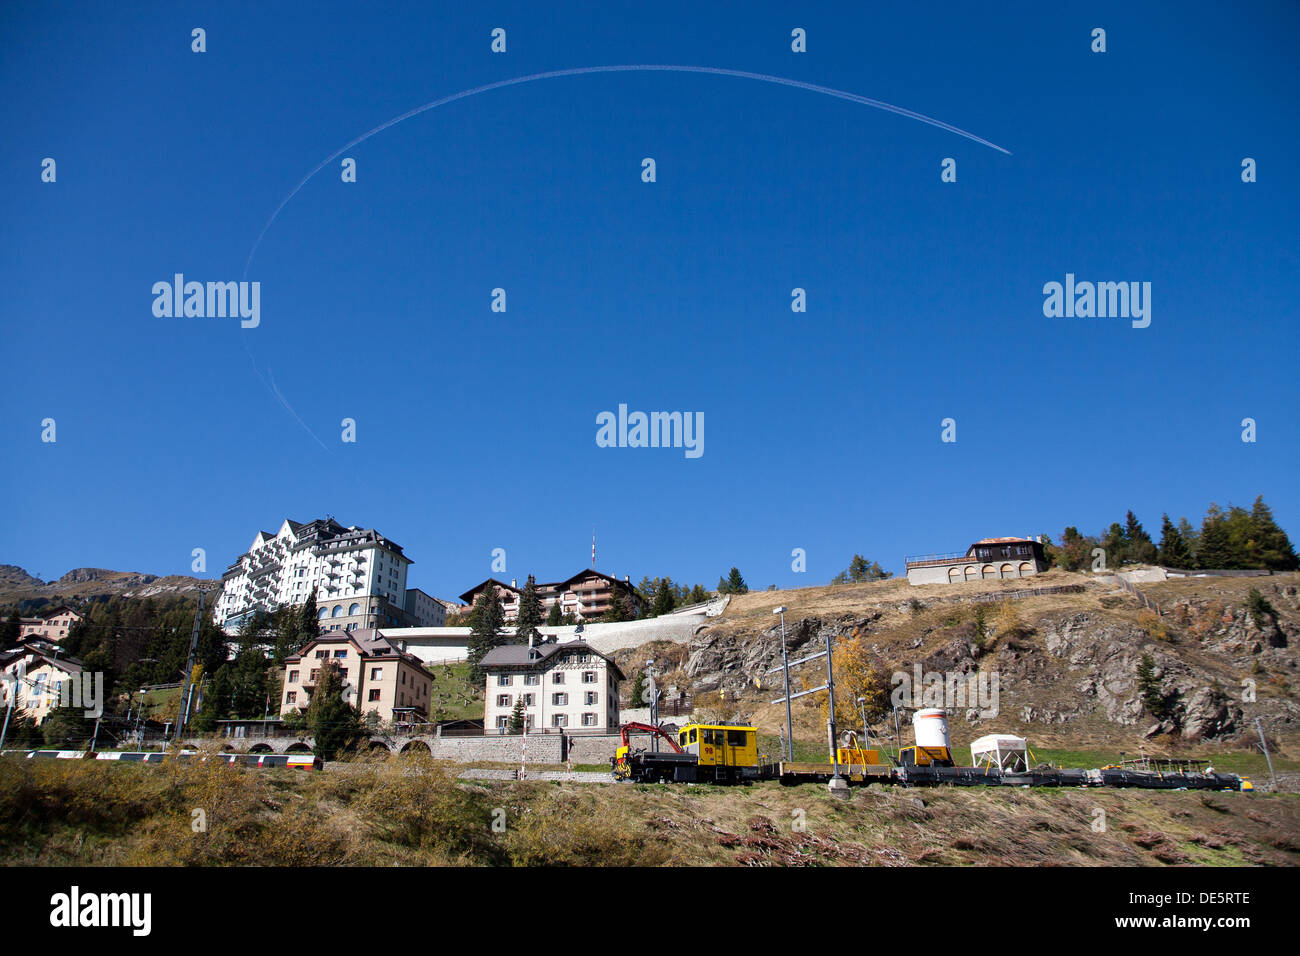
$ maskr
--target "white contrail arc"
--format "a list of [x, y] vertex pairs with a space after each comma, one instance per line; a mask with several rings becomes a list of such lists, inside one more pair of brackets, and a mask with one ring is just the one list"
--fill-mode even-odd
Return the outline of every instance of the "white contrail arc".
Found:
[[497, 89], [560, 77], [619, 72], [672, 72], [707, 74], [734, 77], [787, 86], [834, 97], [900, 115], [953, 133], [1007, 155], [1010, 151], [974, 134], [942, 121], [908, 109], [857, 94], [785, 77], [717, 67], [682, 65], [643, 64], [639, 65], [610, 65], [573, 68], [539, 73], [498, 81], [446, 96], [410, 110], [355, 138], [323, 160], [306, 175], [279, 204], [259, 234], [247, 258], [243, 278], [247, 279], [252, 260], [264, 237], [285, 207], [314, 176], [345, 152], [383, 131], [408, 119], [452, 102]]

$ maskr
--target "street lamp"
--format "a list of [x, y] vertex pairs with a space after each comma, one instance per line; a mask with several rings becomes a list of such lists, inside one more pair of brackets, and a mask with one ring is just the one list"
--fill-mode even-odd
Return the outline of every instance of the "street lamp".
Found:
[[786, 728], [786, 760], [793, 762], [792, 720], [790, 696], [790, 687], [789, 666], [785, 631], [784, 614], [787, 609], [784, 605], [774, 609], [773, 613], [780, 615], [781, 623], [782, 647], [785, 699], [787, 715]]

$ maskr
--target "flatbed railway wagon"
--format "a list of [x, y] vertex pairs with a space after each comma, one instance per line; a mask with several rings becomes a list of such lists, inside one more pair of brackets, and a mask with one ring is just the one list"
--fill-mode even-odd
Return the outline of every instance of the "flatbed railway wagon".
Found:
[[190, 760], [221, 762], [229, 765], [257, 768], [277, 768], [322, 770], [323, 761], [309, 753], [271, 754], [247, 754], [225, 753], [201, 754], [195, 751], [149, 752], [88, 751], [72, 750], [35, 750], [31, 751], [4, 751], [0, 756], [20, 756], [26, 759], [87, 759], [133, 763], [161, 764], [169, 760], [186, 761]]

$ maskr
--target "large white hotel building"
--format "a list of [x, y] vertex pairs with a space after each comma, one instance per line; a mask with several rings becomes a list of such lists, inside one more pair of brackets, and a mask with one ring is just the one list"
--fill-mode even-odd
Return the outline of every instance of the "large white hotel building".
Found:
[[278, 607], [303, 605], [314, 591], [322, 631], [386, 627], [437, 627], [445, 624], [445, 606], [416, 589], [407, 592], [407, 570], [411, 563], [400, 546], [371, 529], [345, 527], [329, 517], [305, 523], [285, 520], [277, 533], [259, 532], [248, 552], [231, 564], [222, 577], [222, 592], [213, 609], [214, 621], [228, 633], [237, 633], [246, 619], [258, 610], [270, 612]]

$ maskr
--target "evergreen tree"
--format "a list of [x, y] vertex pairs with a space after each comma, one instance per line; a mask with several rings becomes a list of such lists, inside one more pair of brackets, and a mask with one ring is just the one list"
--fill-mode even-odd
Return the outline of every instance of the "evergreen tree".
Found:
[[21, 616], [17, 605], [15, 604], [3, 626], [3, 630], [0, 634], [0, 647], [10, 647], [19, 643], [21, 639]]
[[314, 753], [323, 760], [332, 760], [343, 750], [353, 746], [362, 733], [361, 717], [356, 708], [346, 703], [343, 697], [344, 686], [340, 668], [336, 662], [328, 659], [322, 661], [306, 716], [307, 731], [314, 737]]
[[700, 584], [696, 584], [691, 590], [688, 599], [687, 603], [693, 604], [707, 602], [710, 598], [710, 594]]
[[727, 578], [726, 583], [727, 589], [726, 593], [733, 594], [743, 594], [748, 592], [749, 588], [737, 567], [732, 567]]
[[508, 733], [514, 735], [518, 735], [523, 733], [525, 725], [525, 709], [523, 696], [521, 694], [517, 699], [508, 722]]
[[987, 621], [987, 613], [983, 603], [978, 603], [975, 608], [973, 624], [973, 642], [978, 649], [982, 651], [987, 647], [989, 632]]
[[1126, 523], [1124, 535], [1125, 541], [1125, 556], [1127, 560], [1139, 563], [1151, 564], [1156, 560], [1157, 550], [1150, 537], [1132, 510], [1126, 513]]
[[1161, 692], [1159, 679], [1154, 674], [1154, 662], [1148, 654], [1143, 654], [1137, 669], [1137, 678], [1138, 690], [1143, 702], [1143, 706], [1149, 715], [1158, 720], [1163, 720], [1169, 713], [1167, 702]]
[[[1177, 527], [1180, 536], [1191, 554], [1194, 562], [1198, 551], [1200, 538], [1199, 531], [1185, 516], [1180, 518]], [[1199, 564], [1193, 563], [1187, 568], [1197, 568]]]
[[236, 718], [262, 718], [268, 709], [267, 701], [269, 692], [267, 659], [262, 651], [255, 647], [248, 647], [237, 656], [231, 676], [233, 701], [231, 709]]
[[1197, 555], [1198, 568], [1209, 570], [1234, 568], [1236, 564], [1227, 525], [1227, 517], [1217, 505], [1212, 503], [1203, 521]]
[[1162, 534], [1157, 559], [1162, 566], [1179, 569], [1190, 569], [1194, 567], [1195, 558], [1179, 530], [1171, 521], [1167, 513], [1162, 518]]
[[1300, 568], [1300, 561], [1288, 536], [1276, 523], [1270, 509], [1259, 495], [1255, 501], [1250, 516], [1254, 531], [1253, 538], [1255, 545], [1253, 557], [1259, 567], [1277, 571], [1294, 571]]
[[653, 595], [653, 602], [650, 614], [655, 617], [670, 613], [674, 609], [676, 602], [675, 590], [670, 579], [666, 577], [661, 579]]
[[1118, 569], [1124, 561], [1127, 554], [1127, 541], [1123, 527], [1117, 523], [1112, 524], [1102, 539], [1100, 545], [1105, 551], [1107, 569]]
[[535, 578], [531, 573], [527, 579], [525, 587], [521, 595], [516, 620], [516, 635], [519, 643], [527, 643], [531, 637], [535, 641], [539, 635], [537, 628], [542, 622], [542, 613], [540, 600], [537, 592]]
[[561, 626], [564, 622], [562, 608], [558, 600], [550, 605], [546, 620], [546, 625], [550, 627]]
[[77, 749], [89, 745], [93, 732], [93, 722], [86, 719], [84, 715], [84, 708], [80, 706], [59, 706], [48, 711], [39, 728], [46, 746], [57, 749]]
[[501, 632], [504, 625], [504, 613], [495, 586], [489, 584], [479, 595], [475, 602], [471, 615], [471, 632], [468, 642], [468, 661], [471, 666], [471, 680], [476, 684], [482, 684], [486, 675], [479, 665], [482, 658], [492, 649], [505, 642]]
[[[301, 609], [301, 619], [299, 631], [305, 643], [319, 635], [319, 611], [314, 587]], [[295, 651], [300, 650], [302, 646], [292, 649]]]
[[195, 728], [201, 732], [212, 732], [216, 727], [216, 721], [230, 718], [234, 686], [230, 665], [226, 663], [217, 668], [205, 692], [202, 706], [194, 724]]
[[639, 669], [634, 678], [629, 705], [630, 707], [635, 708], [645, 707], [648, 703], [645, 698], [646, 682], [646, 676], [643, 669]]

